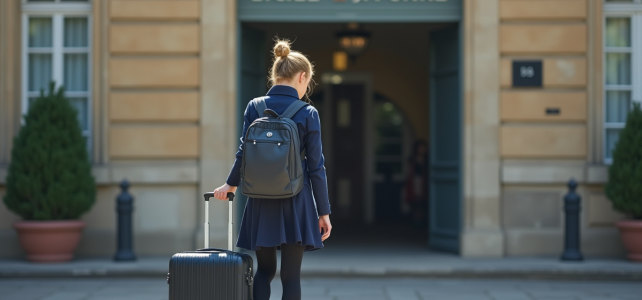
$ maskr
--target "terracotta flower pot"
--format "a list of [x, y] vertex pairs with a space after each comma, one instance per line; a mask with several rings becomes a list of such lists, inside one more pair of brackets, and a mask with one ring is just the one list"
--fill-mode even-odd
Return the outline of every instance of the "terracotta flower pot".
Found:
[[628, 258], [633, 261], [642, 262], [642, 221], [627, 220], [617, 222], [617, 226], [619, 227], [621, 237], [623, 241], [624, 245], [628, 252]]
[[76, 220], [70, 220], [68, 221], [19, 221], [12, 224], [18, 233], [21, 245], [26, 253], [26, 258], [33, 262], [63, 262], [71, 260], [74, 256], [74, 252], [78, 245], [85, 222]]

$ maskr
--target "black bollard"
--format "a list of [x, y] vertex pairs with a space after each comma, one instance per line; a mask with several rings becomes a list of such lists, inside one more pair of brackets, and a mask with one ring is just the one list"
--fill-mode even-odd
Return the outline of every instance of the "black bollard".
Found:
[[580, 221], [581, 197], [576, 193], [577, 183], [573, 178], [568, 183], [569, 191], [564, 198], [565, 225], [564, 242], [565, 247], [560, 259], [563, 261], [583, 261], [583, 256], [580, 251]]
[[117, 196], [116, 201], [117, 202], [116, 209], [118, 217], [117, 232], [117, 252], [114, 257], [114, 261], [136, 261], [136, 256], [132, 249], [132, 222], [133, 202], [134, 198], [128, 193], [129, 183], [125, 178], [120, 184], [121, 189], [121, 193]]

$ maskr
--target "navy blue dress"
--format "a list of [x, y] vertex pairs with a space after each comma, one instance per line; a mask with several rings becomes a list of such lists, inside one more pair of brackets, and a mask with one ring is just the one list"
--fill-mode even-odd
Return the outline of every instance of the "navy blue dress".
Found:
[[[249, 198], [245, 208], [238, 237], [237, 246], [254, 251], [263, 247], [276, 247], [280, 250], [281, 244], [295, 244], [304, 245], [306, 251], [318, 250], [323, 247], [319, 227], [318, 216], [331, 214], [328, 195], [326, 173], [322, 151], [321, 134], [321, 129], [318, 111], [312, 106], [308, 105], [296, 113], [291, 119], [297, 124], [301, 147], [306, 150], [306, 157], [303, 161], [304, 177], [304, 186], [300, 193], [291, 198], [277, 199], [269, 199]], [[275, 85], [268, 92], [265, 100], [267, 108], [274, 110], [277, 114], [282, 114], [290, 104], [299, 100], [297, 91], [293, 87], [282, 85]], [[260, 116], [251, 102], [247, 107], [244, 114], [244, 123], [241, 139], [241, 144], [236, 154], [236, 160], [226, 182], [231, 186], [238, 186], [241, 180], [240, 176], [243, 148], [243, 142], [248, 126]]]

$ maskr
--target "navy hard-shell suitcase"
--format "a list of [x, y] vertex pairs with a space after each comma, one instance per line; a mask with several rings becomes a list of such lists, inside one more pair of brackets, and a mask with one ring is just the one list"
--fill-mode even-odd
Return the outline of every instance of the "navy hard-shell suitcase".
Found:
[[212, 192], [204, 193], [205, 203], [205, 248], [194, 251], [189, 251], [178, 253], [172, 256], [169, 265], [169, 272], [167, 276], [167, 282], [169, 286], [169, 300], [252, 300], [253, 270], [253, 260], [251, 256], [246, 254], [232, 251], [233, 203], [234, 193], [228, 193], [229, 218], [228, 229], [228, 250], [213, 248], [209, 248], [209, 198], [214, 196]]

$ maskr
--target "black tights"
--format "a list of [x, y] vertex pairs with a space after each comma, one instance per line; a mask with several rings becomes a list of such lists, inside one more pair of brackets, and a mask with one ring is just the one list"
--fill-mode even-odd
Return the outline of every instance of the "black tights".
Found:
[[[301, 300], [300, 274], [302, 259], [305, 246], [293, 244], [285, 244], [281, 246], [281, 269], [280, 273], [283, 289], [282, 300]], [[254, 300], [268, 300], [271, 292], [270, 284], [275, 276], [277, 267], [276, 247], [261, 247], [261, 249], [256, 251], [258, 267], [254, 279]]]

